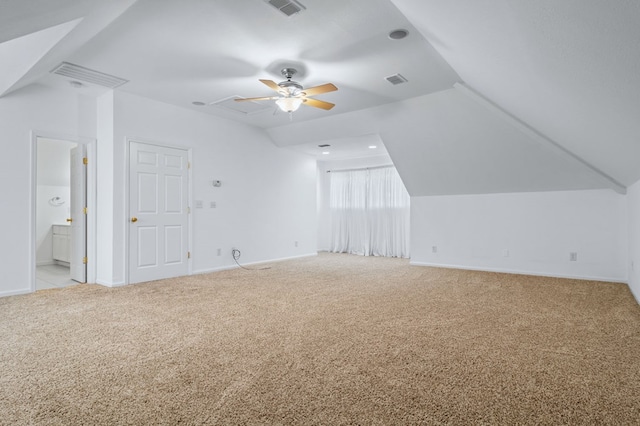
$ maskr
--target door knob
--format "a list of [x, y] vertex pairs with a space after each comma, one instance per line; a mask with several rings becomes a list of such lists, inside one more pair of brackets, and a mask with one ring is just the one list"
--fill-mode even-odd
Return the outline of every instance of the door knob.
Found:
[[74, 220], [71, 218], [67, 218], [66, 221], [70, 223]]
[[131, 220], [131, 222], [137, 222], [138, 218], [137, 220], [137, 217], [132, 217]]

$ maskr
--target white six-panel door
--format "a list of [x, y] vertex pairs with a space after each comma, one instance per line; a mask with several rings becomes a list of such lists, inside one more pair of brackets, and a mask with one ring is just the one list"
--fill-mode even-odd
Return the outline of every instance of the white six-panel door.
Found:
[[129, 162], [130, 166], [129, 267], [129, 282], [134, 283], [178, 276], [187, 275], [188, 271], [188, 152], [184, 150], [135, 142], [130, 142], [130, 153]]

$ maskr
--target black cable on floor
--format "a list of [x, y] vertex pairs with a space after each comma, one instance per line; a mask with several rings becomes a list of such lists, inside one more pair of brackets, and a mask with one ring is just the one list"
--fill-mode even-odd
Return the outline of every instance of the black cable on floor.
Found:
[[241, 268], [247, 270], [264, 270], [271, 269], [271, 267], [255, 268], [249, 268], [241, 265], [238, 261], [241, 255], [241, 253], [239, 249], [232, 249], [232, 256], [237, 265]]

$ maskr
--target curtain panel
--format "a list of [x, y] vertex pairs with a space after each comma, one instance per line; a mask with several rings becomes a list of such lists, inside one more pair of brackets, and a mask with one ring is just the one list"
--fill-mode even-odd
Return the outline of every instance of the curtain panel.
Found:
[[395, 167], [385, 167], [372, 169], [330, 172], [330, 208], [332, 228], [331, 252], [343, 252], [368, 256], [409, 257], [410, 205], [410, 198]]

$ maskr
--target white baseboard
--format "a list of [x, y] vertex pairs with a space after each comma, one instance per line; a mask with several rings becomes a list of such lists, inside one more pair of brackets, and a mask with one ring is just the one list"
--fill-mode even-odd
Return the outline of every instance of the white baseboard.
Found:
[[443, 268], [468, 270], [500, 273], [524, 275], [539, 276], [557, 278], [562, 278], [583, 280], [622, 283], [627, 284], [627, 280], [617, 278], [594, 276], [563, 274], [554, 274], [537, 272], [522, 270], [514, 270], [501, 268], [481, 267], [460, 265], [448, 264], [441, 264], [426, 262], [410, 261], [410, 264], [416, 266], [423, 266]]
[[192, 271], [192, 275], [197, 275], [223, 271], [228, 270], [240, 268], [238, 266], [234, 264], [235, 265], [229, 265], [218, 267], [212, 268], [200, 269]]
[[70, 263], [68, 262], [63, 261], [59, 260], [55, 260], [51, 259], [53, 260], [40, 261], [36, 263], [36, 267], [41, 266], [58, 265], [63, 266], [70, 267]]
[[630, 284], [629, 287], [631, 293], [635, 299], [638, 304], [640, 305], [640, 294], [635, 295], [637, 294], [634, 291], [633, 287]]
[[24, 289], [8, 291], [0, 292], [0, 298], [3, 297], [21, 295], [32, 293], [33, 292], [30, 288], [28, 289]]
[[119, 282], [113, 282], [105, 280], [97, 279], [95, 283], [96, 284], [111, 288], [124, 286], [128, 284], [123, 281]]
[[255, 265], [267, 263], [278, 262], [297, 259], [301, 258], [312, 257], [316, 256], [319, 254], [316, 252], [312, 252], [314, 253], [310, 253], [299, 255], [287, 257], [268, 260], [250, 263], [246, 265]]
[[[319, 254], [316, 252], [288, 257], [274, 259], [261, 261], [246, 263], [239, 262], [243, 266], [251, 266], [279, 262], [296, 259], [316, 256]], [[212, 268], [200, 269], [191, 272], [195, 275], [222, 271], [227, 270], [236, 269], [240, 267], [235, 264]]]
[[[315, 256], [317, 256], [317, 252], [306, 254], [274, 259], [255, 262], [245, 263], [240, 263], [244, 266], [258, 265], [268, 263], [278, 262], [300, 258]], [[190, 273], [190, 275], [194, 275], [210, 273], [239, 268], [239, 266], [235, 264], [230, 265], [225, 265], [220, 267], [201, 269], [195, 270]], [[128, 283], [124, 282], [114, 282], [107, 280], [101, 279], [97, 279], [95, 283], [101, 285], [112, 288], [128, 285]]]

